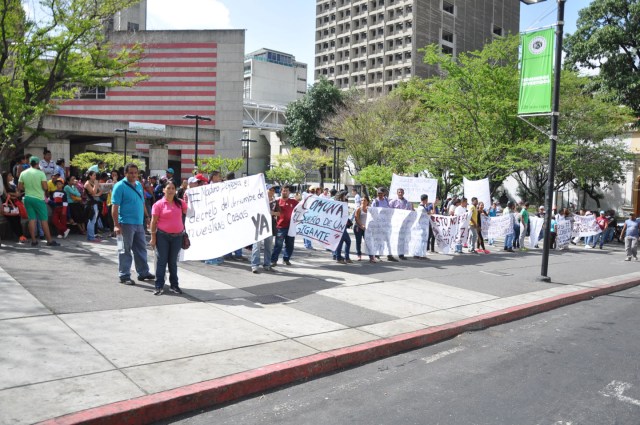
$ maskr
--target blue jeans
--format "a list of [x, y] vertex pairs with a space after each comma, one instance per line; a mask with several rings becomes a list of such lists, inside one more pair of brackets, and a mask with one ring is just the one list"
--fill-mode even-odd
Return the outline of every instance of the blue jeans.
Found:
[[604, 231], [596, 235], [592, 236], [592, 246], [594, 247], [599, 244], [600, 247], [603, 247], [605, 240], [605, 235]]
[[607, 229], [605, 231], [604, 242], [607, 243], [612, 241], [615, 233], [615, 231], [614, 227], [607, 227]]
[[271, 258], [272, 264], [277, 262], [284, 244], [283, 260], [288, 261], [291, 257], [293, 253], [295, 237], [287, 236], [289, 228], [278, 228], [273, 251]]
[[138, 276], [147, 276], [150, 274], [147, 262], [147, 254], [145, 233], [144, 229], [144, 225], [124, 224], [120, 223], [120, 227], [123, 238], [125, 252], [119, 254], [119, 275], [120, 279], [126, 279], [130, 278], [132, 259], [135, 261], [135, 266]]
[[[338, 245], [334, 254], [337, 260], [344, 260], [342, 259], [350, 260], [350, 253], [351, 239], [347, 231], [348, 230], [344, 230], [340, 241]], [[342, 250], [344, 244], [345, 250], [345, 255], [343, 259], [342, 255]]]
[[176, 235], [175, 236], [158, 230], [156, 234], [156, 246], [157, 250], [155, 274], [156, 272], [155, 289], [162, 289], [164, 285], [165, 276], [167, 265], [169, 269], [169, 277], [170, 285], [173, 289], [179, 287], [177, 268], [178, 257], [182, 244], [182, 234]]
[[253, 269], [254, 269], [260, 266], [260, 247], [262, 244], [264, 248], [263, 261], [263, 267], [270, 267], [273, 248], [273, 236], [269, 236], [265, 240], [254, 243], [252, 247], [251, 260], [251, 265]]
[[305, 248], [310, 249], [312, 249], [313, 248], [311, 240], [307, 238], [303, 238], [303, 240]]
[[513, 247], [513, 243], [515, 236], [515, 234], [511, 233], [513, 234], [506, 235], [505, 238], [504, 245], [504, 249], [512, 249]]
[[594, 236], [589, 236], [585, 237], [585, 246], [593, 246], [594, 244]]
[[89, 221], [87, 224], [87, 239], [89, 240], [93, 240], [96, 238], [95, 229], [96, 224], [98, 217], [98, 209], [97, 204], [93, 204], [91, 207], [93, 210], [93, 216]]
[[520, 228], [519, 224], [515, 223], [513, 229], [514, 229], [514, 233], [512, 241], [511, 240], [512, 247], [519, 248], [520, 248], [519, 240], [520, 236]]
[[356, 241], [356, 254], [361, 257], [362, 253], [361, 249], [362, 247], [362, 241], [364, 238], [365, 234], [365, 230], [361, 229], [357, 231], [355, 231], [355, 226], [354, 229], [354, 233]]

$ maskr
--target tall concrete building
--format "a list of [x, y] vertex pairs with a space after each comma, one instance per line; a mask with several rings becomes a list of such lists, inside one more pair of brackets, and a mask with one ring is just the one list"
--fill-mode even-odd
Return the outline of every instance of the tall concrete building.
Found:
[[140, 2], [115, 14], [108, 24], [108, 31], [142, 31], [146, 30], [147, 12], [147, 0], [141, 0]]
[[439, 44], [443, 52], [455, 55], [460, 52], [480, 49], [495, 37], [519, 32], [520, 0], [316, 0], [315, 79], [324, 77], [340, 88], [354, 87], [364, 90], [368, 98], [388, 94], [399, 82], [412, 76], [427, 77], [434, 74], [435, 69], [423, 63], [421, 54], [418, 50], [430, 44]]

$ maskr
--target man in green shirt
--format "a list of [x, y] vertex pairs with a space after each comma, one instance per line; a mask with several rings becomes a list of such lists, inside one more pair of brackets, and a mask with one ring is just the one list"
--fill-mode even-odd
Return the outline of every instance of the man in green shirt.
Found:
[[522, 205], [521, 213], [520, 230], [519, 243], [521, 251], [527, 251], [527, 248], [525, 246], [525, 240], [527, 232], [529, 221], [529, 215], [528, 211], [529, 203], [525, 201]]
[[24, 203], [27, 213], [29, 221], [28, 225], [31, 238], [31, 246], [38, 246], [38, 241], [36, 237], [36, 220], [40, 220], [47, 242], [47, 246], [60, 246], [57, 242], [52, 240], [48, 224], [48, 210], [45, 201], [45, 193], [48, 187], [45, 173], [39, 169], [39, 157], [32, 156], [30, 159], [30, 168], [21, 173], [18, 181], [20, 190], [25, 192]]

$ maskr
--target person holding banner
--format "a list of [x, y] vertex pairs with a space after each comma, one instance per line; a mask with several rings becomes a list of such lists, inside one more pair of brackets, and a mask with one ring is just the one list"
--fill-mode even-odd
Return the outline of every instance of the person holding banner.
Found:
[[637, 262], [637, 248], [639, 233], [639, 225], [634, 212], [631, 212], [628, 219], [625, 222], [621, 232], [621, 237], [624, 237], [626, 255], [627, 257], [625, 261], [630, 261], [632, 256]]
[[[511, 232], [505, 236], [504, 247], [504, 251], [510, 252], [514, 252], [513, 249], [513, 245], [515, 234], [515, 232]], [[513, 201], [509, 201], [506, 208], [503, 211], [503, 215], [507, 215], [511, 217], [511, 227], [514, 227], [515, 231], [514, 222], [514, 214], [515, 204]]]
[[469, 214], [470, 212], [469, 233], [469, 244], [468, 242], [469, 249], [469, 253], [477, 253], [475, 248], [478, 240], [478, 229], [480, 218], [478, 212], [478, 201], [477, 197], [471, 197], [471, 204], [468, 209]]
[[283, 186], [281, 193], [281, 197], [278, 203], [281, 213], [277, 220], [276, 230], [276, 237], [275, 244], [271, 259], [271, 267], [277, 266], [277, 262], [284, 244], [283, 263], [286, 265], [291, 266], [290, 259], [293, 253], [295, 238], [294, 236], [288, 236], [289, 229], [292, 215], [294, 209], [298, 203], [295, 199], [290, 199], [291, 187], [289, 186]]
[[[354, 263], [350, 258], [350, 253], [351, 239], [347, 231], [347, 226], [345, 226], [341, 239], [335, 251], [333, 252], [334, 258], [339, 264], [343, 264]], [[347, 191], [342, 190], [334, 198], [335, 201], [347, 203], [346, 194], [347, 196]], [[342, 249], [344, 245], [344, 249], [345, 254], [342, 258]]]
[[[460, 216], [466, 213], [467, 211], [467, 199], [468, 198], [464, 197], [462, 199], [458, 200], [458, 203], [456, 203], [456, 207], [454, 211], [454, 215], [456, 216]], [[458, 240], [455, 246], [455, 254], [463, 254], [462, 248], [463, 244], [463, 240]]]
[[[358, 261], [361, 261], [362, 254], [361, 249], [362, 241], [365, 236], [366, 230], [366, 224], [370, 200], [368, 196], [364, 195], [361, 199], [360, 206], [356, 210], [354, 216], [354, 233], [356, 240], [356, 250]], [[369, 255], [369, 263], [376, 263], [375, 255]]]
[[[422, 194], [421, 197], [420, 207], [421, 207], [429, 214], [435, 214], [439, 216], [440, 212], [437, 206], [437, 198], [435, 204], [429, 203], [427, 194]], [[427, 248], [431, 253], [435, 253], [435, 235], [431, 226], [430, 225], [429, 232], [427, 242]]]
[[487, 216], [487, 212], [484, 207], [484, 203], [479, 201], [477, 208], [478, 217], [477, 224], [478, 241], [477, 242], [477, 251], [483, 253], [488, 254], [491, 252], [485, 249], [484, 238], [482, 232], [482, 216]]
[[280, 208], [278, 202], [275, 198], [275, 186], [268, 184], [266, 187], [268, 194], [268, 199], [271, 215], [272, 235], [261, 241], [257, 242], [252, 245], [251, 261], [252, 273], [257, 273], [260, 265], [260, 247], [262, 241], [263, 249], [263, 267], [264, 271], [271, 271], [271, 258], [273, 250], [273, 236], [276, 236], [277, 217], [280, 217]]
[[525, 240], [527, 232], [527, 228], [529, 224], [529, 215], [528, 211], [529, 203], [525, 201], [521, 208], [520, 215], [520, 224], [519, 243], [520, 251], [527, 251], [527, 248], [525, 246]]

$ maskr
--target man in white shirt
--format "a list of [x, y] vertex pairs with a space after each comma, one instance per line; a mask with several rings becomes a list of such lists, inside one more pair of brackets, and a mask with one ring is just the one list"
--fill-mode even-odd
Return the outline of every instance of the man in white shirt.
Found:
[[[454, 215], [456, 216], [460, 216], [466, 213], [467, 211], [467, 198], [463, 197], [461, 200], [460, 204], [455, 208]], [[461, 254], [463, 253], [462, 248], [462, 240], [456, 241], [455, 254]]]

